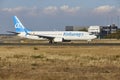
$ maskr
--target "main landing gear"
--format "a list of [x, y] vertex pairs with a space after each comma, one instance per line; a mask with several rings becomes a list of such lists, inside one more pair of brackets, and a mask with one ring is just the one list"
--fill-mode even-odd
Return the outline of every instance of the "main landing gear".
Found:
[[53, 40], [49, 40], [49, 44], [52, 44], [53, 42]]
[[54, 40], [49, 40], [49, 44], [57, 44], [57, 42], [52, 41]]

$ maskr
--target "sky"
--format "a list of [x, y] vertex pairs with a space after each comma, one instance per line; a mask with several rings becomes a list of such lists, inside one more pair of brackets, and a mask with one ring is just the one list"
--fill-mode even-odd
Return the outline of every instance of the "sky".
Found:
[[118, 26], [120, 26], [120, 0], [0, 0], [0, 33], [3, 34], [8, 32], [6, 31], [14, 31], [13, 16], [17, 16], [23, 24], [26, 27], [31, 30], [40, 31], [51, 31], [49, 30], [55, 31], [55, 30], [59, 31], [64, 30], [65, 26], [85, 26], [104, 25], [109, 25], [114, 23]]

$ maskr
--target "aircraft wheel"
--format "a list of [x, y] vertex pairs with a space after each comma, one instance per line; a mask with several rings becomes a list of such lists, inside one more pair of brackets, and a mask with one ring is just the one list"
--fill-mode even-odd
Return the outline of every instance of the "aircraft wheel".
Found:
[[52, 44], [54, 42], [51, 40], [49, 40], [49, 43]]

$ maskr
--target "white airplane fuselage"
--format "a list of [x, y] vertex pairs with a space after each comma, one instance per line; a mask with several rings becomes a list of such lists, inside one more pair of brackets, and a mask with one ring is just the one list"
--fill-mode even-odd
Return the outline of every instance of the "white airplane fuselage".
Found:
[[32, 35], [26, 35], [25, 31], [24, 33], [23, 31], [20, 35], [19, 33], [18, 36], [30, 39], [40, 40], [44, 40], [47, 38], [43, 38], [35, 35], [40, 35], [45, 36], [54, 37], [54, 40], [53, 38], [54, 42], [63, 42], [63, 40], [84, 40], [91, 41], [91, 40], [96, 38], [96, 36], [94, 35], [89, 34], [91, 33], [80, 31], [31, 31], [28, 33]]

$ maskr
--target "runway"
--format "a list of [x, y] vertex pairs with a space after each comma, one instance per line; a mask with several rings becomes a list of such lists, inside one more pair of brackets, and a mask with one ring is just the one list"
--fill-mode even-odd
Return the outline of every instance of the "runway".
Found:
[[54, 44], [44, 43], [0, 43], [0, 46], [120, 46], [120, 43], [58, 43]]

